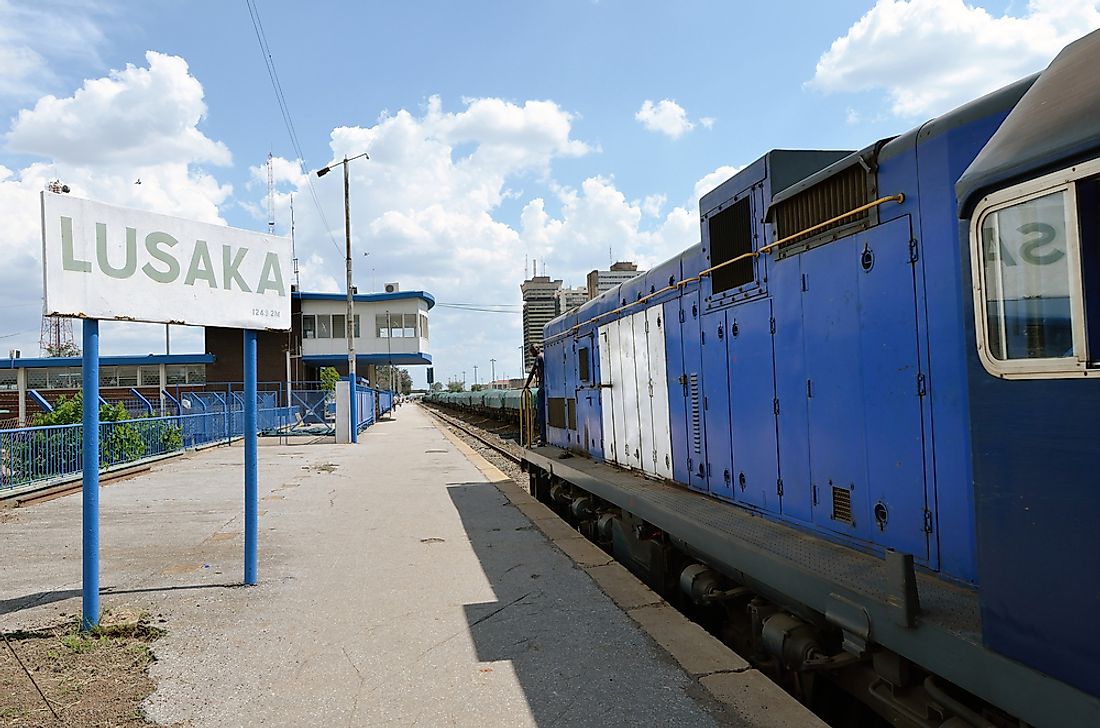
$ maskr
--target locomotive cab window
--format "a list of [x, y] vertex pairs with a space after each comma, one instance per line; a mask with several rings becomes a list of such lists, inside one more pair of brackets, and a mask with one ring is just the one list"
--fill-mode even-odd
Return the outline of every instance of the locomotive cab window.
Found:
[[[709, 217], [708, 223], [711, 263], [711, 267], [718, 266], [753, 252], [753, 234], [750, 196], [746, 197], [727, 208]], [[712, 292], [717, 293], [746, 285], [755, 281], [755, 261], [751, 256], [736, 261], [711, 272]]]
[[[988, 196], [975, 211], [971, 231], [972, 268], [975, 282], [975, 320], [980, 360], [990, 373], [1006, 378], [1032, 378], [1086, 376], [1097, 363], [1091, 360], [1088, 342], [1088, 309], [1100, 307], [1097, 279], [1096, 180], [1083, 179], [1088, 172], [1096, 173], [1097, 162], [1047, 176]], [[1094, 320], [1091, 327], [1100, 332], [1100, 320]]]

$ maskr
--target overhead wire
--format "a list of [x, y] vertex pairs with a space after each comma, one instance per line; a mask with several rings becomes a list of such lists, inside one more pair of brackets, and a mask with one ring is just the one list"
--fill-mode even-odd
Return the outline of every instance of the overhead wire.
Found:
[[[252, 22], [257, 39], [272, 85], [276, 99], [294, 151], [304, 171], [305, 164], [305, 156], [300, 145], [285, 96], [280, 82], [271, 51], [264, 32], [258, 9], [255, 4], [255, 0], [245, 0]], [[323, 225], [333, 245], [338, 251], [342, 250], [339, 244], [334, 237], [313, 183], [312, 177], [306, 172], [306, 180], [310, 193]]]

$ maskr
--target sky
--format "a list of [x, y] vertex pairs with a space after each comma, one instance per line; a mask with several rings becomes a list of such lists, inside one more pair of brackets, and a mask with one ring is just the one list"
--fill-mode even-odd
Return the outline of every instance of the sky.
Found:
[[[355, 282], [362, 292], [393, 282], [434, 295], [430, 347], [437, 380], [487, 378], [494, 358], [497, 376], [521, 376], [520, 282], [536, 260], [538, 271], [580, 287], [587, 271], [627, 259], [646, 269], [699, 241], [698, 197], [772, 148], [860, 149], [1044, 67], [1064, 45], [1100, 26], [1100, 3], [1077, 0], [988, 1], [908, 0], [755, 3], [629, 0], [352, 2], [239, 0], [0, 0], [0, 317], [0, 349], [38, 356], [42, 289], [40, 191], [57, 178], [83, 198], [248, 229], [266, 230], [268, 219], [267, 157], [272, 155], [276, 233], [289, 236], [292, 198], [302, 290], [332, 292], [344, 289], [343, 190], [339, 173], [319, 179], [312, 172], [343, 156], [370, 155], [349, 165]], [[106, 322], [101, 326], [103, 354], [164, 353], [164, 326]], [[201, 328], [171, 327], [172, 353], [204, 351]], [[273, 64], [285, 107], [281, 107], [267, 69]], [[423, 387], [425, 368], [412, 367], [414, 382]], [[270, 56], [262, 52], [254, 20], [258, 20]]]

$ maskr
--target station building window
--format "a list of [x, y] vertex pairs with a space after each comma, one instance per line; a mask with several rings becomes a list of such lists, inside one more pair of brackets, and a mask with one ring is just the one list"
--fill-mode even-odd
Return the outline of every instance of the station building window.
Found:
[[46, 388], [49, 383], [49, 370], [39, 368], [37, 369], [27, 369], [27, 383], [26, 385], [28, 389], [39, 389]]
[[339, 339], [347, 338], [345, 323], [346, 319], [345, 315], [333, 315], [331, 318], [331, 322], [332, 338]]
[[9, 370], [0, 370], [0, 391], [15, 390], [18, 388], [18, 370], [13, 369]]
[[971, 227], [971, 261], [975, 281], [974, 310], [980, 360], [990, 373], [1007, 378], [1084, 376], [1100, 363], [1091, 360], [1086, 321], [1089, 299], [1094, 307], [1100, 306], [1100, 280], [1095, 272], [1098, 251], [1097, 219], [1100, 208], [1095, 175], [1100, 169], [1098, 161], [1049, 175], [987, 196], [976, 208]]
[[429, 330], [428, 325], [428, 318], [425, 314], [420, 314], [420, 338], [428, 341], [428, 334]]
[[[46, 381], [38, 386], [37, 388], [43, 388], [75, 389], [82, 387], [82, 370], [77, 367], [61, 367], [57, 368], [40, 370], [46, 374]], [[28, 388], [36, 388], [31, 386], [28, 381]]]
[[160, 382], [160, 372], [159, 367], [144, 366], [139, 368], [140, 384], [142, 386], [159, 386]]
[[328, 315], [317, 315], [317, 338], [324, 339], [332, 338], [332, 330], [331, 317]]
[[302, 315], [302, 331], [303, 339], [313, 339], [317, 338], [316, 333], [316, 317], [313, 315]]

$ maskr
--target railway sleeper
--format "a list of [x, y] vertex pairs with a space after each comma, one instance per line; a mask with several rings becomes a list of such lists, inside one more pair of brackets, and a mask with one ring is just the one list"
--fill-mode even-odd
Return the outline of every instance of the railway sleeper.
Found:
[[887, 725], [917, 728], [1008, 727], [1019, 728], [1026, 725], [957, 687], [945, 683], [902, 656], [875, 643], [846, 640], [843, 629], [820, 614], [736, 573], [726, 573], [708, 564], [687, 545], [627, 511], [527, 463], [531, 494], [612, 556], [663, 598], [716, 636], [833, 726]]

